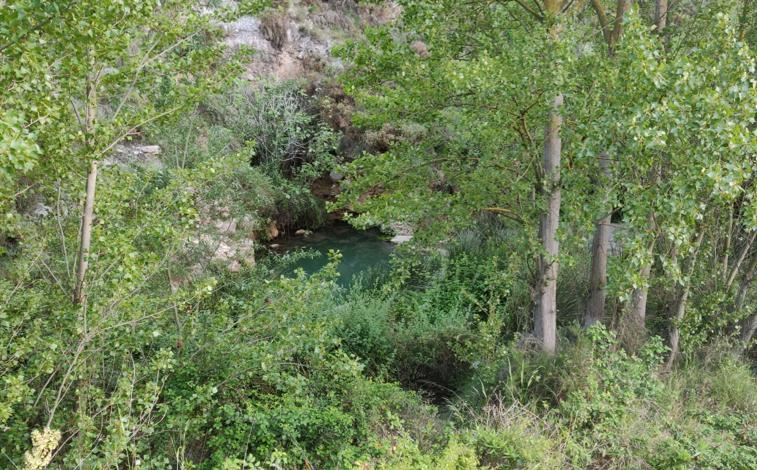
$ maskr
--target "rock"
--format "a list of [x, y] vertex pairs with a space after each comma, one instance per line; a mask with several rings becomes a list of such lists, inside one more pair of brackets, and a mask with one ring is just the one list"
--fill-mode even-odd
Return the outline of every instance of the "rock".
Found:
[[389, 227], [395, 235], [390, 241], [395, 244], [402, 244], [408, 242], [412, 239], [413, 235], [413, 227], [407, 223], [401, 222], [393, 222], [389, 224]]
[[419, 40], [415, 40], [410, 46], [411, 50], [419, 56], [423, 58], [427, 58], [429, 56], [429, 52], [427, 47], [425, 43]]
[[123, 167], [138, 166], [155, 170], [162, 170], [165, 166], [158, 156], [161, 152], [160, 146], [156, 145], [142, 145], [130, 142], [126, 142], [115, 146], [112, 153], [108, 157], [104, 159], [103, 164], [105, 166], [117, 165]]
[[213, 255], [213, 260], [224, 261], [229, 260], [235, 256], [237, 250], [232, 246], [222, 241], [217, 243], [217, 247]]
[[312, 234], [312, 231], [304, 229], [298, 229], [295, 233], [296, 236], [308, 236]]
[[40, 202], [36, 202], [29, 212], [33, 217], [42, 218], [46, 217], [53, 212], [51, 207]]
[[229, 263], [227, 267], [230, 272], [234, 273], [238, 273], [241, 269], [242, 267], [238, 260], [233, 260]]
[[269, 239], [274, 239], [278, 237], [280, 232], [279, 231], [277, 227], [275, 222], [270, 222], [267, 228], [266, 229], [266, 234]]
[[274, 249], [276, 249], [280, 247], [280, 245], [278, 244], [271, 244], [270, 243], [269, 248]]
[[335, 183], [341, 181], [344, 177], [344, 175], [340, 173], [334, 171], [330, 171], [329, 174], [329, 179], [333, 182]]
[[254, 238], [254, 231], [256, 228], [256, 222], [254, 218], [249, 215], [244, 215], [240, 220], [238, 224], [238, 229], [245, 233], [247, 233], [249, 238]]
[[412, 239], [412, 235], [395, 235], [390, 241], [395, 244], [402, 244], [408, 242]]
[[143, 153], [147, 155], [156, 155], [160, 153], [161, 149], [159, 145], [145, 145], [141, 146], [137, 146], [136, 149], [139, 152]]
[[236, 233], [237, 225], [238, 224], [236, 219], [232, 219], [228, 220], [218, 220], [214, 222], [214, 225], [219, 234], [231, 235]]

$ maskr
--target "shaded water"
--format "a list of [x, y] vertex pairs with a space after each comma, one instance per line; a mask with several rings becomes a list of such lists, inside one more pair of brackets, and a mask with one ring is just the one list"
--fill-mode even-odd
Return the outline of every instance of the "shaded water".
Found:
[[306, 273], [311, 274], [324, 267], [328, 260], [327, 253], [331, 250], [337, 250], [343, 254], [338, 270], [340, 274], [339, 284], [347, 287], [354, 279], [357, 274], [388, 269], [390, 255], [394, 248], [393, 244], [383, 239], [380, 231], [373, 229], [359, 230], [342, 221], [336, 221], [305, 236], [293, 236], [285, 238], [278, 243], [277, 252], [287, 252], [299, 249], [309, 249], [318, 252], [317, 256], [313, 258], [304, 258], [297, 261], [290, 272], [301, 267]]

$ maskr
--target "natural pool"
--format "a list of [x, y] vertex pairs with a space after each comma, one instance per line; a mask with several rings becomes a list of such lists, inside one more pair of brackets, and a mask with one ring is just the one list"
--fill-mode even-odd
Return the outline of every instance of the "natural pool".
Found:
[[394, 245], [385, 238], [378, 229], [359, 230], [343, 221], [335, 221], [306, 236], [290, 236], [276, 242], [276, 252], [289, 252], [300, 249], [308, 249], [317, 252], [317, 256], [305, 258], [298, 260], [291, 269], [290, 273], [301, 267], [306, 273], [311, 274], [324, 267], [328, 260], [327, 253], [331, 250], [337, 250], [343, 254], [338, 270], [340, 274], [339, 284], [346, 287], [355, 279], [358, 274], [388, 269], [390, 255], [394, 249]]

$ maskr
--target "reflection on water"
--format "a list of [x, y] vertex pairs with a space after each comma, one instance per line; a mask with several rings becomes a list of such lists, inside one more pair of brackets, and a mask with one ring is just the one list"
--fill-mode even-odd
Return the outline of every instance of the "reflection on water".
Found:
[[328, 262], [327, 254], [329, 250], [338, 250], [343, 254], [338, 270], [340, 274], [339, 284], [345, 286], [349, 284], [357, 274], [371, 270], [379, 270], [388, 268], [390, 254], [394, 248], [393, 244], [381, 238], [381, 233], [376, 229], [362, 230], [357, 230], [344, 221], [336, 221], [306, 236], [292, 236], [279, 241], [277, 251], [282, 252], [295, 250], [303, 248], [318, 251], [318, 256], [314, 258], [305, 258], [298, 261], [291, 270], [302, 268], [306, 273], [311, 274], [320, 269]]

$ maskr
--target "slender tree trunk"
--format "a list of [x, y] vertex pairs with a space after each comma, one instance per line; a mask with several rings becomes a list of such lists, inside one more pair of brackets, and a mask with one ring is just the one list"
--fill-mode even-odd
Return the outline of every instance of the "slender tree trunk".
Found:
[[749, 238], [745, 244], [742, 248], [726, 280], [725, 287], [726, 291], [730, 289], [738, 274], [740, 270], [742, 264], [751, 250], [753, 244], [757, 235], [757, 231], [751, 233]]
[[752, 4], [752, 0], [743, 0], [741, 14], [740, 12], [739, 23], [738, 36], [740, 41], [744, 41], [746, 35], [751, 8]]
[[560, 176], [561, 143], [560, 132], [562, 121], [560, 110], [564, 97], [560, 94], [553, 100], [545, 135], [544, 153], [543, 157], [544, 187], [547, 203], [546, 209], [540, 220], [540, 236], [543, 251], [539, 261], [539, 269], [536, 290], [535, 333], [542, 344], [542, 349], [549, 354], [554, 354], [556, 350], [556, 300], [557, 288], [559, 244], [556, 236], [559, 223], [559, 216], [561, 200]]
[[[587, 327], [602, 320], [605, 311], [607, 275], [607, 265], [611, 234], [611, 220], [612, 212], [599, 220], [594, 236], [592, 246], [592, 263], [590, 277], [590, 292], [584, 319], [584, 326]], [[592, 5], [595, 11], [608, 47], [608, 58], [612, 59], [614, 52], [614, 47], [623, 32], [623, 21], [629, 6], [629, 0], [617, 0], [614, 26], [610, 25], [600, 0], [592, 0]], [[599, 155], [600, 168], [605, 179], [609, 180], [611, 176], [609, 156], [605, 153]]]
[[73, 299], [74, 304], [79, 304], [83, 301], [84, 295], [84, 285], [86, 273], [88, 268], [94, 207], [97, 172], [97, 161], [93, 160], [91, 164], [87, 179], [85, 200], [81, 225], [81, 236], [78, 254], [78, 266], [75, 287], [73, 293]]
[[[72, 299], [74, 304], [81, 304], [85, 296], [84, 291], [84, 286], [87, 269], [88, 269], [94, 209], [98, 164], [97, 160], [93, 159], [90, 164], [90, 168], [87, 176], [86, 191], [80, 230], [80, 242], [77, 254], [78, 262], [75, 285], [73, 290]], [[82, 126], [82, 131], [86, 137], [86, 149], [93, 153], [94, 147], [93, 133], [98, 111], [98, 96], [97, 92], [98, 80], [96, 74], [91, 73], [87, 75], [85, 89], [85, 114]], [[95, 50], [91, 48], [88, 52], [89, 65], [91, 70], [96, 70], [95, 63]]]
[[668, 4], [668, 0], [656, 0], [655, 7], [654, 16], [654, 20], [656, 27], [657, 31], [660, 32], [666, 27], [667, 23]]
[[[611, 222], [611, 213], [610, 213], [598, 221], [593, 240], [592, 249], [592, 261], [590, 277], [590, 292], [584, 319], [584, 326], [588, 327], [595, 323], [600, 322], [604, 316], [606, 299], [607, 269], [608, 253], [610, 248]], [[610, 176], [609, 161], [607, 154], [602, 153], [599, 157], [599, 163], [604, 177], [609, 180]]]
[[731, 247], [732, 237], [734, 218], [734, 209], [732, 203], [729, 207], [729, 220], [726, 235], [725, 245], [723, 250], [722, 269], [723, 277], [726, 278], [728, 274], [729, 260], [730, 253]]
[[670, 353], [666, 362], [665, 369], [669, 371], [672, 367], [679, 354], [680, 330], [680, 323], [683, 319], [685, 315], [686, 304], [690, 293], [691, 283], [690, 279], [694, 271], [698, 255], [704, 236], [704, 230], [700, 227], [700, 232], [695, 242], [694, 248], [687, 261], [684, 273], [683, 285], [671, 315], [671, 322], [669, 335]]
[[[649, 283], [653, 262], [650, 258], [649, 262], [642, 266], [640, 270], [639, 275], [644, 283], [633, 290], [631, 298], [630, 312], [630, 320], [635, 323], [632, 325], [640, 331], [644, 330], [646, 318], [646, 313]], [[658, 185], [661, 179], [661, 172], [659, 168], [653, 166], [650, 171], [649, 175], [649, 179], [654, 187]], [[653, 232], [657, 230], [654, 208], [652, 207], [647, 218], [647, 227]], [[655, 236], [653, 238], [648, 249], [648, 254], [653, 257], [655, 245]]]
[[738, 311], [742, 309], [755, 274], [755, 268], [757, 265], [757, 256], [754, 256], [751, 261], [741, 281], [738, 293], [734, 302], [734, 311]]
[[[639, 275], [644, 283], [633, 290], [631, 298], [630, 312], [630, 318], [640, 330], [645, 326], [647, 301], [648, 295], [648, 283], [651, 273], [653, 261], [651, 260], [641, 267]], [[648, 218], [648, 223], [650, 227], [654, 227], [654, 215], [650, 214]], [[653, 240], [649, 249], [650, 254], [654, 254], [654, 245], [655, 241]]]
[[[734, 311], [737, 312], [743, 308], [750, 288], [755, 275], [755, 269], [757, 266], [757, 256], [754, 256], [751, 261], [749, 267], [742, 278], [737, 296], [734, 303]], [[753, 311], [751, 315], [744, 319], [741, 330], [738, 352], [743, 353], [753, 338], [757, 329], [757, 311]], [[750, 307], [754, 310], [754, 305]]]
[[739, 353], [742, 354], [744, 353], [751, 342], [757, 330], [757, 311], [745, 319], [742, 326], [742, 331], [740, 336]]

